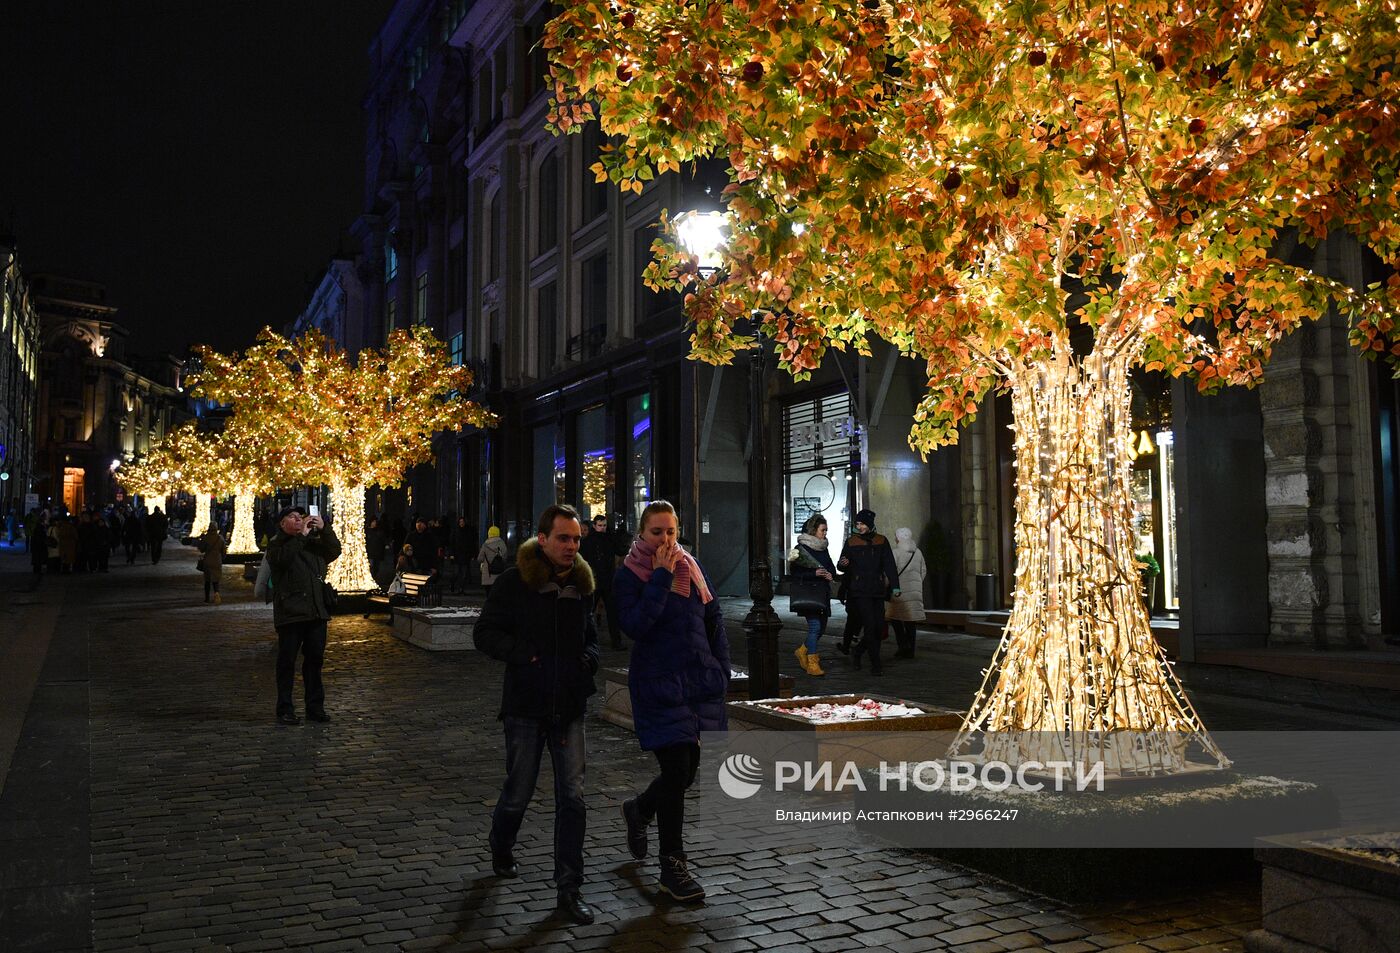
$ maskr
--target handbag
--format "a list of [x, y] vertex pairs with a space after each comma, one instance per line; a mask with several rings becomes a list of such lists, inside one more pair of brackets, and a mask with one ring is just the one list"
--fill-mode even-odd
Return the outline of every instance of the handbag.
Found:
[[336, 589], [327, 582], [323, 581], [322, 585], [323, 603], [327, 611], [333, 611], [337, 608], [339, 601], [339, 595]]
[[406, 593], [406, 587], [402, 577], [402, 573], [397, 573], [386, 590], [387, 595], [400, 595]]
[[206, 569], [205, 560], [204, 556], [200, 556], [196, 563], [196, 571], [201, 574], [205, 573]]
[[810, 580], [799, 580], [795, 579], [790, 582], [789, 591], [789, 605], [791, 610], [798, 615], [824, 614], [829, 612], [830, 587], [826, 581], [820, 579]]

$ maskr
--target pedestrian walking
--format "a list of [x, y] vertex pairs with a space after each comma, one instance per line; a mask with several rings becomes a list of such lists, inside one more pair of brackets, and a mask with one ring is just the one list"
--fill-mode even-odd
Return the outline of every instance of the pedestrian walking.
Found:
[[854, 634], [861, 635], [850, 658], [855, 669], [860, 669], [862, 656], [868, 652], [870, 656], [871, 674], [878, 676], [883, 674], [880, 652], [880, 639], [887, 599], [902, 594], [898, 582], [898, 572], [888, 540], [875, 531], [876, 514], [867, 508], [855, 514], [855, 533], [846, 540], [837, 568], [846, 576], [848, 622], [840, 649], [843, 653], [848, 651]]
[[308, 516], [301, 506], [289, 506], [280, 511], [277, 531], [264, 556], [270, 566], [275, 625], [279, 645], [276, 671], [277, 693], [276, 721], [284, 725], [300, 724], [292, 699], [296, 660], [301, 653], [306, 718], [323, 723], [332, 720], [326, 712], [322, 671], [330, 614], [326, 606], [324, 589], [327, 565], [339, 557], [342, 546], [333, 530], [318, 516]]
[[701, 732], [727, 730], [726, 696], [731, 670], [728, 643], [720, 605], [711, 592], [699, 563], [680, 547], [677, 513], [671, 503], [658, 499], [642, 510], [640, 533], [613, 579], [621, 627], [632, 641], [628, 683], [634, 723], [641, 749], [654, 752], [661, 772], [642, 793], [621, 805], [629, 850], [638, 861], [648, 855], [648, 827], [654, 817], [658, 825], [661, 888], [680, 901], [703, 901], [705, 890], [690, 874], [684, 844], [684, 796], [693, 782], [699, 765]]
[[94, 512], [92, 518], [91, 539], [92, 547], [89, 571], [108, 573], [111, 548], [111, 529], [106, 516], [100, 512]]
[[371, 518], [366, 531], [366, 549], [372, 575], [378, 578], [384, 558], [387, 541], [387, 535], [381, 527], [379, 518]]
[[819, 639], [825, 632], [830, 616], [830, 585], [837, 572], [829, 554], [828, 525], [826, 518], [816, 513], [806, 521], [794, 547], [788, 556], [791, 581], [790, 599], [798, 615], [804, 617], [807, 627], [806, 642], [798, 647], [795, 654], [802, 669], [809, 675], [820, 676], [824, 675], [817, 652]]
[[136, 513], [132, 511], [127, 514], [123, 523], [122, 534], [122, 542], [127, 565], [132, 565], [145, 537], [145, 531]]
[[469, 525], [465, 517], [459, 517], [452, 530], [449, 549], [454, 571], [452, 582], [452, 593], [464, 593], [470, 582], [470, 567], [473, 560], [473, 552], [477, 549], [476, 532], [475, 528]]
[[220, 583], [222, 575], [223, 558], [228, 549], [224, 538], [217, 528], [211, 524], [197, 544], [201, 555], [199, 562], [204, 578], [204, 603], [211, 603], [211, 589], [213, 605], [221, 605]]
[[554, 504], [541, 513], [535, 538], [520, 545], [514, 566], [503, 571], [490, 590], [474, 630], [475, 647], [506, 664], [499, 718], [503, 723], [507, 777], [493, 812], [489, 841], [493, 871], [499, 877], [519, 876], [513, 850], [523, 817], [534, 792], [543, 751], [548, 748], [553, 769], [555, 797], [554, 880], [560, 910], [580, 925], [594, 922], [594, 912], [581, 896], [586, 811], [582, 787], [585, 766], [584, 718], [587, 698], [595, 693], [594, 677], [598, 667], [597, 635], [592, 616], [595, 582], [587, 562], [577, 557], [582, 529], [575, 509]]
[[918, 625], [926, 621], [923, 597], [924, 583], [927, 572], [925, 558], [914, 542], [912, 531], [906, 527], [897, 528], [892, 549], [897, 569], [897, 593], [886, 605], [885, 618], [893, 629], [897, 648], [894, 657], [901, 659], [915, 658], [915, 636]]
[[146, 536], [150, 551], [150, 560], [153, 565], [159, 563], [162, 553], [163, 544], [167, 537], [169, 525], [169, 521], [158, 505], [146, 519]]
[[61, 571], [66, 574], [74, 572], [78, 562], [80, 547], [79, 532], [70, 516], [60, 516], [55, 518], [50, 534], [54, 538]]
[[478, 551], [477, 560], [482, 584], [488, 595], [497, 577], [505, 572], [508, 553], [507, 547], [498, 526], [490, 526], [487, 537]]
[[591, 530], [581, 544], [580, 553], [589, 564], [598, 583], [598, 605], [606, 614], [611, 648], [621, 649], [623, 644], [618, 623], [612, 582], [617, 566], [615, 542], [608, 530], [608, 521], [606, 513], [599, 513], [593, 517]]
[[76, 519], [76, 528], [78, 536], [78, 547], [77, 570], [81, 572], [88, 572], [95, 571], [97, 562], [95, 547], [93, 513], [85, 509], [78, 513]]
[[42, 515], [38, 515], [34, 521], [27, 525], [26, 533], [33, 572], [36, 576], [43, 574], [49, 559], [49, 528]]

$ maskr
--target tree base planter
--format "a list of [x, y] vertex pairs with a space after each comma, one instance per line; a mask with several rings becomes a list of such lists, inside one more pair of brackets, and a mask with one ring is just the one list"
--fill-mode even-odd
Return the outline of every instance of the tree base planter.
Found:
[[226, 553], [223, 558], [223, 562], [227, 564], [243, 565], [243, 564], [260, 562], [263, 557], [261, 552], [254, 553]]
[[370, 593], [366, 592], [338, 592], [335, 607], [330, 610], [333, 616], [363, 614], [372, 608], [369, 598]]
[[[634, 730], [628, 680], [628, 668], [609, 668], [602, 671], [604, 682], [604, 704], [600, 715], [606, 720], [630, 731]], [[726, 700], [731, 702], [748, 698], [749, 682], [747, 670], [735, 667], [732, 673]], [[784, 698], [791, 698], [795, 688], [795, 679], [789, 675], [779, 675], [780, 694]]]
[[980, 787], [964, 793], [948, 791], [875, 791], [856, 795], [857, 810], [942, 812], [944, 822], [933, 824], [868, 824], [869, 832], [901, 845], [925, 849], [938, 856], [1041, 893], [1072, 902], [1103, 897], [1137, 895], [1156, 890], [1254, 876], [1255, 864], [1248, 844], [1255, 835], [1314, 829], [1318, 822], [1335, 823], [1338, 808], [1331, 792], [1312, 784], [1221, 771], [1159, 782], [1145, 781], [1111, 783], [1102, 791], [1074, 792], [1073, 775], [1067, 775], [1066, 791], [1058, 794], [1049, 783], [1040, 794], [1012, 789], [998, 793]]
[[[728, 707], [730, 733], [746, 731], [781, 732], [791, 736], [794, 747], [786, 745], [784, 757], [815, 762], [834, 762], [838, 767], [848, 761], [863, 769], [875, 768], [882, 762], [890, 763], [925, 760], [930, 756], [929, 732], [940, 732], [943, 736], [936, 746], [941, 753], [964, 718], [964, 713], [915, 701], [873, 694], [845, 694], [729, 702]], [[825, 706], [857, 705], [864, 701], [919, 710], [915, 713], [854, 720], [816, 720], [812, 717], [793, 713]]]
[[1253, 953], [1385, 953], [1400, 949], [1400, 831], [1370, 828], [1358, 830], [1334, 830], [1261, 838], [1253, 855], [1263, 865], [1262, 892], [1262, 929], [1245, 936], [1245, 948]]
[[473, 636], [474, 626], [481, 612], [476, 606], [433, 608], [393, 607], [393, 631], [395, 636], [413, 645], [432, 651], [463, 651], [474, 649]]

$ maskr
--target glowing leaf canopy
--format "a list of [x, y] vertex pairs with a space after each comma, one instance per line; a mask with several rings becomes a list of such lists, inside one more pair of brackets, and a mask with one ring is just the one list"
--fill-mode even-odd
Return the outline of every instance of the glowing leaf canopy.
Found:
[[[1275, 340], [1334, 303], [1351, 323], [1353, 341], [1369, 355], [1400, 355], [1395, 325], [1400, 279], [1358, 290], [1291, 263], [1290, 247], [1345, 229], [1392, 266], [1400, 263], [1396, 62], [1400, 39], [1396, 0], [1156, 0], [1117, 2], [937, 0], [897, 3], [851, 0], [640, 0], [571, 3], [546, 31], [554, 84], [553, 127], [571, 133], [595, 115], [615, 143], [594, 171], [627, 189], [700, 156], [719, 155], [732, 165], [726, 267], [688, 298], [696, 357], [720, 363], [751, 343], [734, 335], [736, 325], [758, 311], [784, 365], [800, 376], [818, 364], [827, 346], [865, 348], [871, 332], [927, 360], [930, 382], [910, 442], [923, 451], [948, 442], [994, 383], [1087, 349], [1068, 340], [1087, 333], [1098, 356], [1197, 377], [1202, 390], [1258, 381]], [[678, 288], [695, 280], [694, 262], [662, 242], [649, 281]]]

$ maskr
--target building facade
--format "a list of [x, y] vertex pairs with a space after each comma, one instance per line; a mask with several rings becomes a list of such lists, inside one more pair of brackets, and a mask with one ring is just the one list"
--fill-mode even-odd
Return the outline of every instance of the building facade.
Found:
[[40, 323], [29, 283], [22, 272], [14, 242], [0, 240], [0, 516], [15, 511], [23, 516], [27, 494], [32, 493], [35, 462], [40, 334]]
[[[755, 440], [765, 441], [771, 491], [769, 558], [777, 571], [805, 516], [820, 511], [839, 540], [857, 509], [873, 508], [885, 533], [909, 526], [929, 561], [928, 605], [971, 609], [981, 578], [994, 603], [1009, 604], [1014, 576], [1014, 479], [1009, 400], [990, 398], [959, 443], [921, 460], [906, 443], [910, 419], [925, 386], [921, 365], [874, 341], [870, 357], [835, 352], [808, 382], [769, 369], [755, 390], [746, 357], [723, 369], [687, 361], [688, 333], [677, 299], [649, 292], [640, 282], [659, 214], [711, 205], [724, 180], [723, 167], [657, 178], [636, 196], [596, 182], [590, 170], [603, 143], [595, 125], [565, 138], [546, 132], [546, 62], [537, 42], [551, 13], [547, 3], [496, 0], [401, 0], [370, 49], [375, 74], [366, 98], [365, 212], [354, 225], [366, 276], [366, 341], [381, 341], [391, 328], [429, 325], [478, 376], [474, 396], [501, 416], [500, 428], [438, 437], [434, 464], [417, 469], [401, 493], [380, 493], [372, 509], [464, 514], [480, 528], [497, 523], [514, 543], [532, 532], [533, 515], [556, 500], [620, 515], [631, 529], [645, 501], [665, 496], [680, 506], [682, 527], [722, 594], [746, 593], [749, 458]], [[1397, 629], [1397, 399], [1391, 376], [1346, 349], [1344, 327], [1325, 320], [1279, 346], [1264, 387], [1202, 399], [1185, 383], [1143, 373], [1135, 380], [1134, 543], [1162, 566], [1150, 594], [1155, 614], [1180, 618], [1182, 649], [1284, 645], [1361, 646]], [[1356, 283], [1377, 278], [1356, 245], [1328, 242], [1314, 265]], [[769, 405], [766, 431], [749, 433], [749, 402], [754, 396]]]
[[106, 289], [100, 284], [50, 275], [34, 275], [32, 291], [41, 326], [41, 342], [35, 487], [44, 504], [63, 504], [70, 512], [120, 501], [122, 491], [111, 474], [123, 463], [142, 460], [153, 444], [190, 415], [183, 389], [184, 362], [168, 354], [143, 361], [128, 354], [128, 330], [116, 321], [118, 309], [108, 302]]
[[332, 259], [313, 292], [308, 306], [292, 323], [288, 329], [290, 335], [295, 336], [314, 328], [329, 338], [336, 341], [353, 356], [367, 343], [363, 336], [371, 328], [367, 318], [365, 298], [365, 275], [362, 267], [354, 258], [338, 257]]

